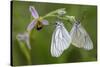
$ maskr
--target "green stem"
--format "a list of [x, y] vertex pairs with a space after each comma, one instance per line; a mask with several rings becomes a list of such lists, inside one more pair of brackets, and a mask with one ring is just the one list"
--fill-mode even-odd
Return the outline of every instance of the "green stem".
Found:
[[72, 23], [76, 20], [70, 17], [72, 16], [69, 16], [61, 17], [57, 15], [49, 15], [44, 18], [49, 17], [56, 17], [60, 19], [68, 21], [69, 19], [70, 23], [70, 24], [74, 24]]
[[66, 15], [65, 18], [69, 19], [71, 23], [72, 21], [72, 23], [76, 22], [75, 16], [70, 16]]
[[60, 10], [65, 10], [65, 8], [60, 8], [62, 9], [58, 9], [49, 13], [42, 17], [42, 19], [44, 19], [48, 17], [56, 17], [63, 20], [67, 20], [68, 21], [69, 19], [71, 25], [72, 24], [75, 22], [76, 22], [76, 20], [74, 16], [70, 16], [66, 15], [64, 16], [60, 16], [57, 14], [59, 11]]
[[59, 9], [58, 9], [49, 13], [42, 17], [43, 18], [45, 18], [55, 14], [58, 13], [59, 10], [65, 10], [65, 8], [61, 8]]
[[20, 45], [20, 47], [22, 51], [26, 57], [26, 58], [28, 62], [28, 64], [31, 64], [31, 61], [30, 50], [28, 50], [25, 46], [25, 44], [23, 42], [19, 41]]

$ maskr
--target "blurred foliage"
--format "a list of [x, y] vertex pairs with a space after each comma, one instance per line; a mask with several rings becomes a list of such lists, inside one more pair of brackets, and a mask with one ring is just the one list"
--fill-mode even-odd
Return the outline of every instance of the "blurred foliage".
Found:
[[[29, 64], [25, 55], [23, 52], [23, 50], [16, 38], [16, 35], [21, 32], [24, 32], [28, 24], [32, 21], [32, 17], [30, 12], [29, 10], [29, 6], [34, 6], [38, 12], [40, 16], [43, 16], [49, 12], [50, 12], [57, 9], [62, 8], [66, 8], [66, 10], [69, 16], [70, 15], [74, 16], [78, 19], [81, 19], [81, 22], [85, 29], [86, 29], [92, 40], [93, 41], [94, 49], [89, 51], [82, 49], [76, 47], [72, 45], [66, 50], [63, 53], [59, 58], [55, 58], [51, 56], [50, 51], [51, 42], [52, 34], [54, 30], [54, 26], [53, 25], [49, 26], [45, 26], [41, 31], [37, 31], [36, 29], [33, 30], [31, 34], [30, 41], [32, 49], [29, 54], [30, 54], [31, 59], [31, 63], [29, 63], [33, 65], [42, 64], [48, 64], [63, 63], [80, 62], [92, 61], [96, 61], [97, 59], [97, 6], [87, 5], [82, 5], [66, 4], [48, 3], [33, 2], [17, 1], [13, 1], [12, 4], [12, 36], [12, 62], [14, 66], [19, 65], [27, 65]], [[72, 26], [72, 25], [68, 23], [65, 21], [63, 21], [65, 25], [66, 29], [67, 28], [69, 32]], [[46, 18], [49, 22], [49, 23], [53, 23], [57, 20], [56, 19], [52, 17], [48, 18], [50, 17]], [[85, 16], [84, 17], [84, 18], [81, 17]]]

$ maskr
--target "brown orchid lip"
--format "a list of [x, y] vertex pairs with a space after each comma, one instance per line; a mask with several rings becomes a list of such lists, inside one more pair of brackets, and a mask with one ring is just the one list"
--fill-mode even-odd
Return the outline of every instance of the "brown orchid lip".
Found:
[[43, 26], [42, 22], [38, 20], [36, 25], [36, 29], [39, 30], [40, 30], [44, 27]]

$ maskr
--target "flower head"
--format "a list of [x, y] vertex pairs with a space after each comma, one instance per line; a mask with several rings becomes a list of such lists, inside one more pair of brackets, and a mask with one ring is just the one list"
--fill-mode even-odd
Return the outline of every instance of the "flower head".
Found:
[[38, 13], [34, 7], [30, 6], [29, 9], [29, 10], [31, 13], [31, 14], [33, 17], [34, 18], [30, 24], [28, 25], [27, 30], [29, 33], [34, 27], [38, 30], [41, 30], [43, 26], [44, 25], [48, 25], [48, 21], [43, 19], [44, 18], [40, 17]]
[[31, 49], [31, 48], [29, 40], [29, 36], [28, 32], [23, 32], [25, 33], [19, 33], [16, 37], [20, 43], [21, 42], [24, 41], [29, 49]]
[[58, 11], [58, 15], [61, 16], [65, 15], [66, 13], [65, 8], [60, 9]]

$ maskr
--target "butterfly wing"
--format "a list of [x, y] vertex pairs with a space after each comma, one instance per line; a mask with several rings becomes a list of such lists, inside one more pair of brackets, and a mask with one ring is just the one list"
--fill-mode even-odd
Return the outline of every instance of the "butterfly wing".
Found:
[[73, 28], [71, 30], [70, 34], [72, 38], [72, 44], [77, 47], [87, 49], [85, 50], [89, 50], [93, 49], [93, 45], [92, 41], [89, 36], [88, 34], [81, 24], [77, 25], [78, 24], [74, 24]]
[[84, 45], [82, 45], [80, 40], [84, 39], [83, 38], [83, 36], [82, 36], [80, 31], [78, 27], [78, 25], [77, 27], [75, 23], [72, 28], [70, 33], [72, 40], [72, 44], [77, 47], [80, 48], [83, 46]]
[[90, 37], [86, 31], [83, 26], [81, 26], [81, 24], [79, 29], [81, 33], [82, 31], [84, 41], [82, 41], [83, 47], [84, 49], [89, 50], [93, 49], [93, 43]]
[[71, 42], [71, 38], [67, 31], [66, 29], [65, 31], [65, 27], [62, 25], [58, 26], [57, 26], [52, 36], [51, 50], [51, 55], [54, 57], [58, 57], [62, 54], [64, 50], [68, 48]]
[[62, 53], [61, 49], [60, 51], [59, 48], [57, 46], [58, 42], [57, 41], [59, 40], [56, 40], [57, 32], [59, 32], [59, 30], [57, 28], [53, 33], [52, 37], [51, 48], [51, 55], [54, 57], [59, 57]]
[[66, 28], [65, 28], [63, 24], [62, 25], [62, 34], [63, 40], [62, 38], [64, 49], [67, 49], [69, 47], [72, 40], [70, 35]]

